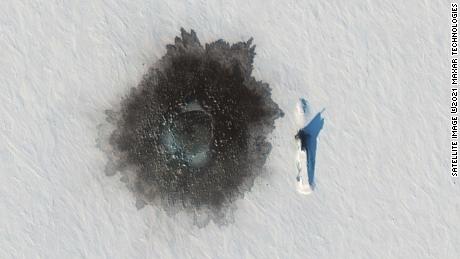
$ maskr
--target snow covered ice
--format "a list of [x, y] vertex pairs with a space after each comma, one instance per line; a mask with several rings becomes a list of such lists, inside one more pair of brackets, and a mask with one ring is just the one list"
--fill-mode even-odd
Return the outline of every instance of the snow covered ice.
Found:
[[[450, 1], [316, 1], [139, 1], [76, 1], [75, 2], [37, 1], [3, 1], [0, 5], [0, 170], [0, 258], [458, 258], [460, 254], [460, 192], [458, 184], [449, 174], [449, 58]], [[105, 111], [117, 106], [131, 88], [137, 86], [149, 68], [166, 53], [165, 45], [173, 42], [181, 27], [195, 30], [202, 43], [224, 39], [231, 43], [247, 41], [251, 36], [256, 47], [253, 76], [269, 84], [272, 90], [272, 98], [286, 114], [275, 122], [275, 128], [268, 138], [272, 148], [263, 169], [250, 191], [233, 203], [232, 222], [224, 226], [211, 222], [203, 227], [196, 226], [186, 211], [169, 214], [160, 206], [142, 206], [117, 173], [110, 177], [106, 175], [107, 155], [97, 146], [101, 131], [108, 133], [113, 129], [103, 127], [106, 117]], [[296, 145], [294, 137], [299, 128], [295, 112], [299, 96], [307, 99], [311, 117], [321, 111], [325, 122], [317, 141], [314, 191], [309, 195], [300, 195], [297, 189]]]

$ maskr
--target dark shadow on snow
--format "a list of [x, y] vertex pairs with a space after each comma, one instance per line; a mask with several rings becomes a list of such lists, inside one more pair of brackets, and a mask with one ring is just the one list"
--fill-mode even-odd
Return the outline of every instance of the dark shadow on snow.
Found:
[[324, 119], [321, 115], [324, 109], [316, 115], [310, 122], [310, 123], [299, 131], [299, 135], [301, 139], [302, 143], [302, 150], [306, 150], [307, 156], [307, 167], [308, 181], [311, 188], [314, 189], [315, 185], [315, 166], [316, 160], [317, 140], [319, 133], [324, 125]]

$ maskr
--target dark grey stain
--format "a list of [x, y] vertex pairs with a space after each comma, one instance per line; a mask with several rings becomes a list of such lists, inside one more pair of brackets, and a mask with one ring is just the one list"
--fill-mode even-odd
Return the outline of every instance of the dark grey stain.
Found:
[[217, 221], [225, 216], [231, 204], [250, 190], [256, 177], [263, 172], [262, 168], [271, 149], [271, 145], [267, 140], [267, 135], [274, 130], [274, 120], [283, 116], [283, 112], [271, 98], [271, 90], [268, 84], [257, 80], [251, 76], [255, 51], [252, 39], [246, 42], [239, 42], [231, 45], [222, 39], [202, 46], [193, 30], [189, 33], [182, 29], [180, 37], [176, 37], [174, 44], [166, 46], [167, 52], [155, 67], [151, 68], [137, 87], [133, 89], [122, 101], [120, 111], [107, 111], [108, 119], [116, 128], [111, 135], [110, 140], [112, 161], [108, 169], [110, 175], [119, 170], [124, 174], [123, 179], [137, 196], [139, 208], [146, 204], [161, 205], [169, 212], [176, 212], [183, 209], [194, 214], [197, 219], [202, 212], [208, 215], [206, 222], [210, 219]]

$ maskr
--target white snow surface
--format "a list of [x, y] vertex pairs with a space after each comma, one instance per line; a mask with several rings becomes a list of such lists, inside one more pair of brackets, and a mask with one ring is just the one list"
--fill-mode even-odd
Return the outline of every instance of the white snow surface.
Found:
[[[175, 1], [143, 0], [43, 1], [5, 0], [0, 5], [0, 258], [460, 258], [460, 187], [450, 176], [449, 166], [450, 34], [450, 2], [414, 0], [286, 1], [259, 0], [249, 1]], [[109, 177], [103, 173], [108, 158], [96, 145], [98, 127], [105, 119], [104, 110], [113, 108], [128, 91], [138, 83], [147, 69], [165, 53], [165, 44], [171, 43], [181, 27], [195, 30], [202, 43], [222, 38], [230, 42], [246, 40], [253, 36], [257, 46], [254, 73], [256, 78], [268, 82], [273, 89], [273, 98], [287, 114], [276, 122], [277, 127], [269, 139], [273, 145], [264, 176], [258, 178], [251, 192], [237, 202], [233, 223], [223, 227], [212, 223], [203, 228], [196, 227], [185, 212], [169, 218], [161, 208], [150, 206], [137, 210], [133, 196], [117, 176]], [[324, 127], [319, 136], [316, 164], [316, 189], [310, 196], [300, 195], [296, 190], [296, 148], [293, 137], [297, 129], [293, 112], [299, 97], [306, 97], [313, 115], [324, 108]]]

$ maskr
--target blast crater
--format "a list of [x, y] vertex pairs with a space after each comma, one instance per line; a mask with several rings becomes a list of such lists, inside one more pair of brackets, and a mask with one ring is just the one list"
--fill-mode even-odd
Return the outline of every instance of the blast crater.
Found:
[[[263, 172], [263, 166], [271, 149], [271, 145], [267, 140], [267, 136], [273, 131], [275, 120], [283, 116], [283, 112], [271, 98], [271, 90], [268, 84], [255, 79], [252, 75], [255, 48], [251, 39], [245, 42], [239, 42], [231, 45], [223, 40], [218, 40], [202, 46], [193, 30], [190, 33], [181, 28], [181, 37], [176, 37], [174, 43], [166, 46], [167, 52], [147, 73], [137, 87], [133, 89], [121, 102], [120, 109], [107, 111], [108, 120], [115, 128], [111, 134], [109, 142], [111, 149], [107, 174], [121, 172], [125, 181], [136, 196], [139, 204], [161, 205], [169, 212], [173, 213], [183, 209], [194, 214], [196, 220], [205, 223], [212, 219], [222, 223], [233, 202], [250, 190], [256, 177]], [[207, 215], [204, 220], [200, 219], [201, 215]]]

